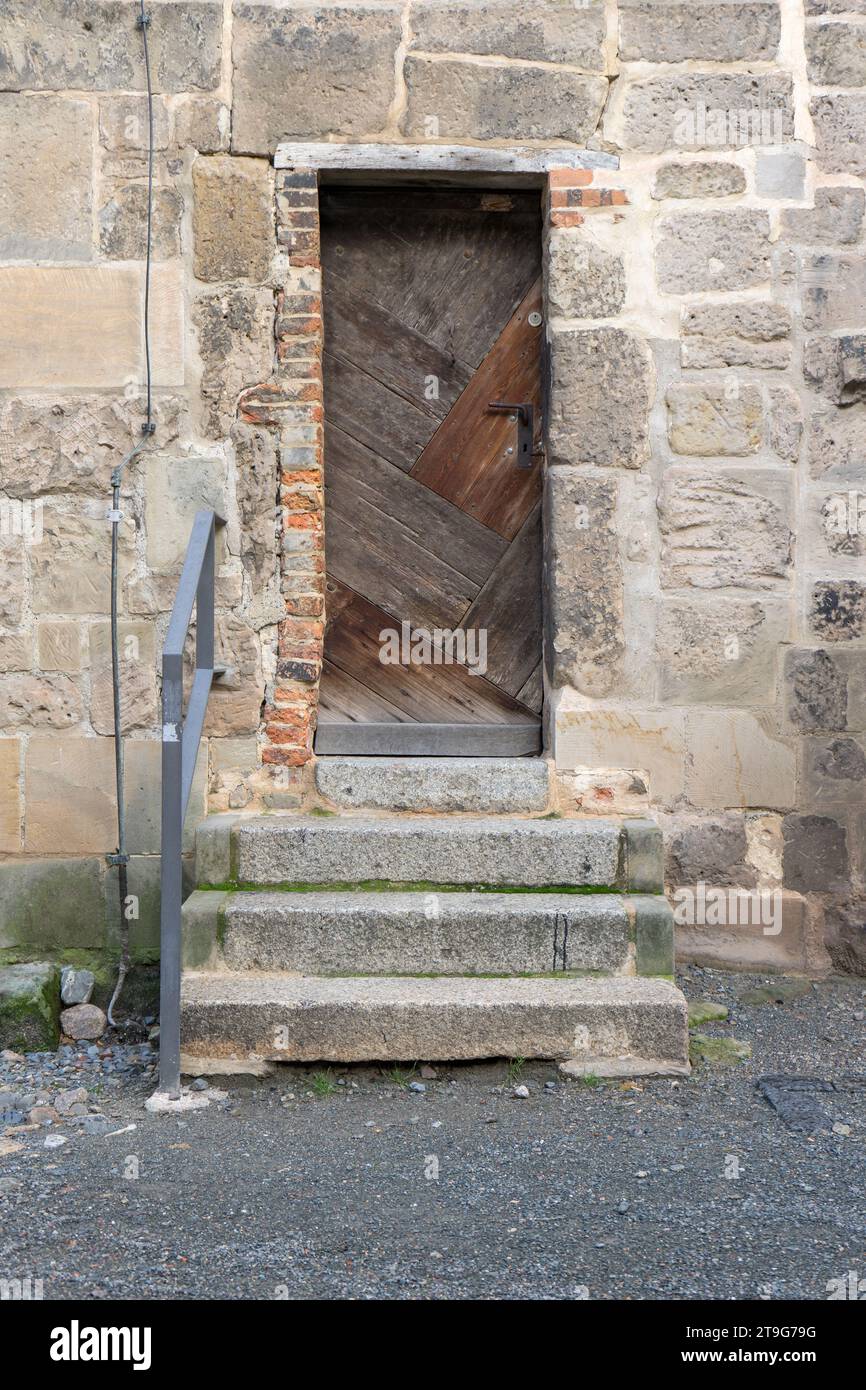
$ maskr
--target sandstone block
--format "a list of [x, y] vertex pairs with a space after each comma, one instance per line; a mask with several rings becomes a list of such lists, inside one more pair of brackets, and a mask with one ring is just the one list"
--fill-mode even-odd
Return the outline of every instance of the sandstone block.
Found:
[[[84, 508], [58, 502], [48, 504], [45, 509], [42, 540], [31, 548], [31, 562], [34, 612], [39, 613], [63, 614], [108, 613], [110, 606], [110, 525], [105, 518], [105, 508], [97, 503], [87, 504]], [[134, 527], [128, 515], [119, 525], [119, 571], [121, 583], [133, 565]]]
[[755, 191], [762, 198], [777, 199], [802, 200], [804, 196], [806, 165], [804, 156], [797, 150], [769, 150], [757, 149], [756, 154], [755, 179]]
[[[108, 260], [142, 260], [146, 254], [147, 188], [145, 184], [131, 183], [117, 187], [99, 212], [99, 240], [101, 255]], [[183, 214], [183, 199], [174, 188], [155, 187], [153, 199], [152, 230], [152, 254], [155, 260], [171, 260], [181, 254], [181, 221]]]
[[762, 144], [785, 145], [794, 137], [792, 83], [788, 73], [743, 73], [699, 72], [688, 70], [660, 76], [627, 79], [623, 104], [622, 143], [626, 148], [651, 152], [678, 150], [743, 149]]
[[803, 292], [803, 324], [808, 331], [835, 331], [861, 328], [866, 317], [866, 257], [853, 254], [822, 253], [804, 257], [802, 274]]
[[835, 735], [830, 737], [807, 738], [803, 742], [802, 803], [813, 809], [826, 809], [850, 807], [861, 811], [863, 804], [863, 788], [866, 777], [866, 747], [862, 738]]
[[836, 187], [816, 188], [814, 206], [810, 209], [787, 208], [783, 211], [781, 222], [783, 237], [789, 241], [808, 244], [846, 244], [858, 241], [863, 222], [866, 193], [859, 187]]
[[81, 670], [81, 629], [78, 623], [48, 620], [39, 620], [37, 624], [37, 659], [40, 669], [44, 671], [58, 671], [77, 675]]
[[46, 727], [58, 729], [69, 728], [82, 718], [82, 704], [78, 686], [66, 674], [46, 675], [21, 674], [0, 675], [0, 707], [3, 711], [2, 720], [6, 726]]
[[0, 738], [0, 853], [16, 854], [20, 852], [21, 834], [20, 773], [21, 741], [17, 738]]
[[627, 60], [673, 63], [696, 59], [730, 62], [741, 60], [772, 60], [780, 40], [780, 13], [778, 4], [765, 0], [690, 0], [619, 0], [620, 30], [620, 57]]
[[845, 730], [848, 726], [848, 675], [842, 661], [834, 654], [818, 650], [795, 649], [786, 652], [784, 675], [785, 707], [788, 720], [796, 729], [805, 732]]
[[828, 93], [814, 96], [810, 104], [815, 130], [819, 166], [828, 173], [866, 173], [866, 148], [862, 136], [866, 118], [866, 92], [851, 91]]
[[788, 810], [796, 805], [796, 756], [793, 744], [780, 738], [768, 721], [744, 711], [687, 711], [686, 718], [686, 795], [693, 805], [706, 808], [755, 807]]
[[660, 698], [681, 704], [772, 705], [774, 698], [779, 644], [789, 640], [791, 621], [787, 603], [708, 597], [697, 599], [663, 599], [655, 643], [662, 654]]
[[783, 825], [784, 846], [783, 855], [784, 884], [786, 888], [803, 893], [815, 892], [828, 893], [845, 891], [850, 875], [848, 842], [845, 827], [832, 817], [797, 813], [786, 816]]
[[[0, 266], [0, 387], [26, 390], [122, 387], [143, 377], [143, 352], [141, 328], [143, 269], [139, 266], [104, 266], [94, 267]], [[155, 386], [182, 385], [184, 378], [183, 297], [180, 266], [171, 263], [154, 267], [151, 300], [151, 336]]]
[[195, 250], [194, 267], [197, 278], [207, 281], [222, 281], [243, 278], [260, 281], [266, 278], [269, 270], [274, 241], [273, 178], [270, 165], [264, 160], [223, 156], [196, 159], [193, 168], [194, 203], [193, 225]]
[[225, 464], [221, 459], [192, 457], [172, 458], [148, 454], [145, 464], [145, 526], [147, 538], [147, 560], [149, 567], [155, 570], [179, 572], [185, 556], [196, 512], [203, 508], [210, 508], [224, 517], [226, 513]]
[[662, 586], [709, 589], [725, 587], [763, 589], [777, 588], [790, 574], [793, 541], [792, 520], [792, 480], [780, 471], [758, 469], [697, 473], [692, 467], [676, 466], [666, 470], [659, 500], [660, 525], [663, 543]]
[[[156, 721], [156, 657], [154, 628], [147, 623], [123, 621], [119, 625], [119, 636], [122, 732], [153, 726]], [[110, 624], [94, 623], [89, 628], [89, 648], [91, 703], [91, 723], [98, 734], [114, 734], [113, 693], [110, 636]]]
[[808, 447], [810, 471], [813, 477], [833, 476], [844, 477], [849, 474], [856, 480], [862, 467], [862, 461], [866, 454], [866, 407], [855, 406], [845, 410], [817, 411], [811, 416]]
[[664, 293], [683, 294], [713, 290], [736, 290], [752, 287], [768, 280], [770, 272], [769, 224], [766, 213], [752, 209], [720, 212], [679, 213], [661, 221], [657, 252], [657, 274], [659, 287]]
[[842, 20], [831, 23], [808, 23], [806, 27], [806, 48], [810, 80], [817, 85], [836, 87], [856, 87], [866, 85], [866, 27], [855, 22]]
[[[394, 92], [394, 62], [401, 35], [400, 5], [319, 7], [234, 3], [233, 58], [235, 77], [232, 148], [242, 154], [271, 154], [282, 139], [320, 139], [332, 135], [350, 139], [382, 130]], [[286, 56], [291, 53], [291, 80], [287, 80]]]
[[195, 303], [192, 316], [198, 332], [199, 349], [204, 368], [201, 388], [204, 410], [203, 430], [208, 437], [221, 437], [227, 434], [235, 420], [237, 403], [242, 390], [268, 380], [271, 376], [274, 354], [274, 298], [271, 290], [235, 287], [203, 295]]
[[681, 361], [682, 367], [699, 368], [722, 368], [736, 366], [783, 368], [789, 365], [791, 349], [787, 341], [791, 328], [791, 313], [782, 305], [758, 301], [744, 301], [738, 304], [690, 306], [683, 314]]
[[818, 641], [832, 643], [854, 641], [866, 635], [866, 584], [856, 580], [818, 581], [812, 586], [808, 619], [810, 629]]
[[737, 384], [735, 392], [728, 385], [706, 386], [680, 383], [669, 388], [667, 394], [669, 442], [674, 453], [698, 456], [744, 456], [759, 451], [763, 438], [763, 411], [761, 393], [758, 387]]
[[653, 805], [670, 804], [684, 793], [684, 729], [682, 712], [678, 710], [654, 712], [609, 707], [599, 711], [587, 706], [584, 700], [566, 695], [557, 708], [554, 738], [557, 768], [565, 771], [596, 768], [625, 769], [636, 773], [648, 788]]
[[[0, 51], [0, 86], [7, 89], [101, 91], [144, 90], [145, 80], [139, 45], [129, 41], [135, 37], [135, 20], [139, 7], [133, 0], [41, 0], [37, 7], [29, 0], [6, 0]], [[219, 83], [223, 11], [219, 0], [167, 0], [156, 7], [148, 33], [153, 84], [157, 91], [178, 92], [191, 88], [210, 89]]]
[[654, 179], [652, 194], [654, 199], [716, 198], [745, 192], [746, 182], [744, 171], [737, 165], [719, 161], [668, 162], [659, 168]]
[[640, 468], [649, 454], [647, 419], [653, 383], [652, 363], [644, 345], [631, 334], [613, 327], [560, 332], [556, 337], [553, 365], [549, 428], [550, 458], [552, 463], [590, 463], [601, 466]]
[[622, 258], [590, 242], [580, 233], [560, 229], [552, 232], [548, 244], [547, 279], [549, 302], [553, 311], [566, 318], [602, 318], [614, 316], [623, 309], [626, 291], [625, 270]]
[[548, 609], [550, 625], [551, 679], [555, 685], [570, 684], [583, 693], [598, 697], [608, 693], [618, 683], [624, 650], [623, 619], [623, 577], [617, 549], [615, 518], [617, 499], [616, 482], [586, 477], [576, 469], [553, 469], [549, 475], [547, 499], [549, 544]]
[[413, 7], [409, 51], [418, 50], [425, 53], [456, 53], [565, 64], [597, 72], [604, 72], [604, 46], [605, 29], [603, 0], [589, 0], [579, 6], [565, 7], [553, 0], [536, 0], [530, 8], [513, 0], [492, 5], [468, 3], [463, 0], [420, 0]]
[[581, 75], [564, 69], [531, 66], [481, 65], [456, 59], [431, 60], [409, 55], [403, 68], [408, 92], [408, 103], [401, 130], [407, 137], [422, 138], [433, 133], [439, 138], [459, 140], [565, 140], [583, 144], [596, 131], [609, 85], [603, 77]]
[[[26, 96], [0, 91], [0, 258], [11, 260], [61, 259], [66, 260], [87, 260], [92, 258], [91, 192], [93, 171], [91, 107], [84, 101], [46, 95]], [[2, 43], [0, 39], [0, 68], [2, 64]]]
[[[112, 154], [123, 154], [146, 155], [150, 138], [147, 98], [145, 94], [128, 94], [105, 97], [99, 104], [99, 136], [101, 145]], [[158, 97], [153, 102], [153, 135], [155, 151], [165, 151], [169, 145], [169, 120], [166, 102]]]

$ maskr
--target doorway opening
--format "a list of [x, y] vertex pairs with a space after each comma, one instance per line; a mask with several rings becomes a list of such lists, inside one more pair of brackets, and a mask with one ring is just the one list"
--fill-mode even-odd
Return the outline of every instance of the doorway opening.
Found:
[[542, 712], [542, 451], [545, 381], [541, 267], [542, 213], [540, 188], [486, 190], [405, 184], [388, 187], [326, 185], [320, 188], [324, 325], [326, 625], [315, 751], [319, 754], [510, 756], [540, 753]]

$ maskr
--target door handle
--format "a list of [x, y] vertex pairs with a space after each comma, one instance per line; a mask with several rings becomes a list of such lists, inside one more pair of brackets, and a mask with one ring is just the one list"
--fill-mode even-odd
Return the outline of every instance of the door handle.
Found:
[[532, 403], [526, 402], [518, 404], [492, 401], [488, 403], [488, 410], [495, 412], [506, 413], [516, 416], [517, 428], [517, 451], [516, 466], [525, 469], [533, 467], [533, 460], [541, 451], [534, 451], [534, 407]]

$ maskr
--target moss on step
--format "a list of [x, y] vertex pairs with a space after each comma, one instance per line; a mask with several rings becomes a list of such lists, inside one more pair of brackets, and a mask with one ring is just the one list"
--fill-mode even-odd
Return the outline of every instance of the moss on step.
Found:
[[693, 1033], [690, 1038], [689, 1049], [690, 1059], [693, 1063], [702, 1062], [720, 1065], [734, 1065], [751, 1060], [751, 1043], [728, 1037], [715, 1037], [699, 1033]]
[[709, 1022], [725, 1021], [728, 1017], [728, 1007], [706, 1000], [697, 1000], [689, 1003], [688, 1009], [689, 1029], [698, 1028]]
[[59, 1040], [60, 982], [60, 969], [52, 963], [41, 962], [8, 966], [0, 971], [0, 1047], [22, 1052], [56, 1049]]
[[198, 883], [197, 888], [203, 892], [343, 892], [494, 893], [582, 895], [597, 894], [617, 894], [622, 890], [612, 885], [572, 885], [550, 884], [534, 886], [480, 883], [440, 883], [429, 881], [408, 882], [389, 880], [374, 880], [300, 883], [284, 881], [269, 883], [230, 880], [222, 883]]

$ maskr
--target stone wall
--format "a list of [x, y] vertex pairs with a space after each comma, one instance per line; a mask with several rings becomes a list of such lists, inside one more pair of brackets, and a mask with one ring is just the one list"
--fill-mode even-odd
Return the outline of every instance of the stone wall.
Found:
[[[866, 969], [866, 578], [866, 261], [862, 239], [866, 158], [866, 11], [862, 0], [624, 0], [303, 4], [288, 0], [150, 0], [156, 144], [152, 325], [157, 435], [127, 473], [121, 543], [125, 707], [137, 954], [154, 953], [159, 750], [155, 667], [193, 514], [204, 503], [228, 518], [220, 537], [217, 638], [229, 671], [214, 693], [190, 810], [294, 805], [306, 794], [323, 626], [321, 320], [315, 169], [273, 170], [281, 141], [377, 142], [547, 151], [550, 173], [545, 252], [551, 375], [547, 490], [549, 739], [566, 811], [653, 810], [667, 831], [671, 887], [702, 882], [785, 891], [785, 931], [773, 947], [781, 964], [825, 965], [824, 936], [837, 967]], [[97, 955], [113, 948], [116, 910], [103, 855], [115, 845], [108, 625], [109, 473], [137, 437], [143, 413], [141, 324], [147, 125], [135, 0], [7, 0], [0, 14], [0, 603], [0, 952], [31, 955], [33, 942]], [[568, 168], [575, 146], [610, 156], [597, 171]], [[710, 949], [683, 932], [683, 951]]]

